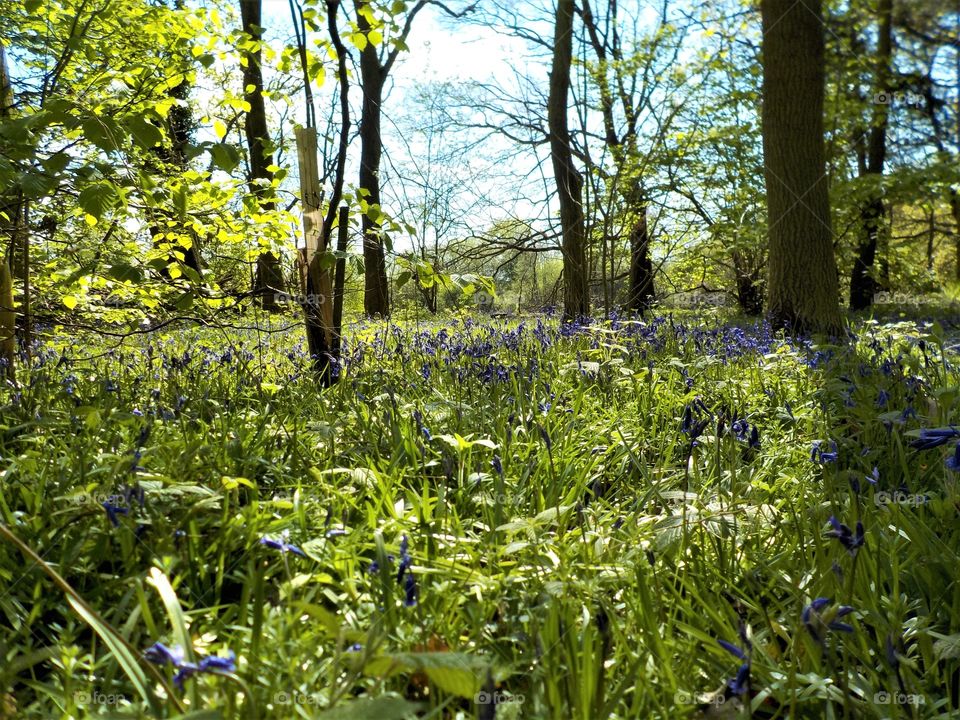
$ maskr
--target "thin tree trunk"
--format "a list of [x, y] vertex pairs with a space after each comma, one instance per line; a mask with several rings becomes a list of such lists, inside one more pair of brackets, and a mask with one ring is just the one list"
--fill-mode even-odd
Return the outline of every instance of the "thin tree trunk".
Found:
[[547, 111], [552, 163], [557, 186], [561, 225], [564, 284], [564, 319], [569, 320], [588, 315], [590, 310], [589, 286], [585, 253], [586, 240], [582, 200], [583, 178], [574, 165], [567, 117], [575, 5], [574, 0], [559, 0], [556, 13], [553, 55]]
[[[850, 309], [863, 310], [872, 304], [877, 284], [872, 274], [879, 238], [885, 219], [885, 207], [882, 191], [877, 187], [860, 208], [862, 237], [857, 250], [850, 282]], [[879, 21], [875, 81], [875, 92], [888, 92], [892, 51], [892, 0], [880, 0], [878, 11]], [[886, 138], [889, 113], [887, 104], [876, 103], [869, 132], [866, 162], [866, 175], [879, 176], [883, 174], [886, 151]]]
[[[263, 211], [272, 212], [276, 206], [269, 186], [273, 179], [273, 172], [269, 169], [273, 162], [272, 153], [269, 148], [269, 135], [263, 93], [263, 80], [261, 67], [262, 53], [258, 44], [256, 49], [244, 52], [243, 82], [245, 90], [245, 99], [250, 108], [246, 114], [245, 123], [245, 132], [248, 150], [250, 171], [249, 180], [251, 194], [257, 197]], [[279, 309], [276, 294], [284, 292], [284, 281], [279, 259], [272, 251], [259, 254], [257, 259], [254, 288], [264, 309], [271, 311]], [[262, 35], [261, 0], [240, 0], [241, 19], [244, 32], [255, 42], [260, 43]]]
[[653, 267], [649, 252], [650, 240], [647, 219], [647, 205], [641, 201], [636, 207], [637, 216], [630, 234], [630, 254], [631, 258], [630, 277], [630, 285], [628, 291], [628, 310], [642, 314], [647, 310], [654, 297], [653, 274]]
[[823, 120], [824, 76], [824, 40], [820, 0], [762, 0], [763, 52], [762, 124], [768, 218], [769, 257], [768, 306], [773, 325], [797, 332], [820, 331], [839, 334], [842, 329], [827, 183], [825, 174]]
[[[360, 66], [363, 96], [359, 133], [361, 144], [359, 187], [367, 192], [365, 199], [368, 204], [379, 209], [381, 201], [379, 172], [382, 155], [381, 121], [383, 85], [386, 77], [378, 55], [378, 49], [369, 42], [360, 53]], [[373, 211], [362, 214], [364, 270], [364, 309], [367, 316], [389, 317], [389, 294], [381, 223]], [[359, 31], [365, 34], [370, 30], [369, 22], [363, 13], [357, 12], [357, 20]], [[357, 2], [358, 9], [364, 3]]]
[[[18, 231], [21, 218], [22, 198], [18, 193], [17, 197], [0, 196], [0, 211], [4, 212], [0, 219], [0, 234], [6, 235], [9, 245], [6, 253], [0, 245], [0, 360], [4, 365], [4, 375], [11, 380], [15, 380], [16, 322], [11, 265], [11, 260], [18, 238]], [[9, 74], [4, 45], [0, 42], [0, 120], [10, 117], [14, 103], [12, 87]]]

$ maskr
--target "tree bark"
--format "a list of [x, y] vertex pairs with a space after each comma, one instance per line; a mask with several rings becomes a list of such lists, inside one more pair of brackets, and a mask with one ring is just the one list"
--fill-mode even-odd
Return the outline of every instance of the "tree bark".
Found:
[[[248, 150], [250, 173], [250, 192], [257, 198], [261, 208], [268, 212], [275, 210], [276, 204], [268, 187], [274, 177], [269, 168], [273, 163], [272, 153], [269, 148], [269, 131], [266, 119], [261, 66], [262, 53], [258, 44], [256, 49], [244, 53], [243, 81], [245, 90], [245, 99], [250, 107], [245, 120], [245, 132]], [[276, 311], [279, 307], [276, 294], [284, 291], [284, 280], [278, 257], [270, 251], [258, 256], [254, 283], [261, 305], [265, 310]], [[244, 33], [257, 43], [261, 41], [262, 34], [261, 15], [261, 0], [240, 0], [241, 19]]]
[[768, 237], [769, 247], [768, 310], [773, 324], [799, 333], [818, 332], [841, 333], [842, 325], [838, 294], [838, 277], [833, 248], [830, 211], [824, 157], [823, 112], [824, 82], [824, 47], [820, 0], [762, 0], [763, 48], [762, 127], [768, 216]]
[[[367, 192], [365, 199], [368, 204], [380, 208], [381, 199], [379, 174], [382, 155], [381, 120], [383, 87], [386, 76], [385, 68], [381, 64], [377, 48], [369, 42], [360, 53], [360, 66], [363, 97], [359, 133], [361, 144], [361, 154], [359, 176], [359, 187]], [[389, 317], [389, 294], [381, 223], [368, 212], [362, 216], [364, 270], [364, 311], [368, 317]], [[366, 34], [370, 31], [369, 22], [363, 14], [358, 11], [356, 16], [359, 31]], [[355, 0], [355, 6], [359, 9], [366, 4], [366, 0]]]
[[[15, 380], [16, 340], [16, 316], [14, 302], [11, 262], [19, 235], [18, 229], [21, 221], [22, 199], [19, 192], [15, 198], [5, 194], [0, 195], [0, 209], [7, 219], [0, 217], [0, 232], [8, 241], [7, 252], [0, 245], [0, 360], [4, 365], [3, 373], [9, 380]], [[12, 87], [9, 74], [4, 45], [0, 42], [0, 120], [8, 118], [11, 114], [14, 103]]]
[[630, 251], [631, 255], [630, 278], [630, 284], [628, 292], [628, 310], [642, 314], [647, 310], [654, 296], [653, 277], [653, 267], [649, 252], [650, 243], [647, 220], [647, 206], [641, 202], [636, 209], [637, 216], [630, 234]]
[[[860, 209], [862, 239], [859, 243], [850, 282], [850, 309], [861, 310], [871, 306], [878, 285], [872, 274], [878, 243], [878, 238], [885, 220], [885, 207], [882, 190], [876, 187]], [[892, 52], [892, 0], [880, 0], [878, 11], [879, 21], [875, 81], [875, 93], [888, 93]], [[889, 113], [887, 104], [875, 103], [868, 139], [866, 163], [866, 175], [882, 176], [886, 153], [886, 138]]]
[[564, 283], [564, 319], [569, 321], [590, 313], [589, 286], [585, 253], [586, 238], [582, 202], [583, 178], [574, 164], [567, 116], [575, 6], [574, 0], [559, 0], [556, 13], [553, 55], [547, 111], [552, 164], [556, 181], [560, 211]]

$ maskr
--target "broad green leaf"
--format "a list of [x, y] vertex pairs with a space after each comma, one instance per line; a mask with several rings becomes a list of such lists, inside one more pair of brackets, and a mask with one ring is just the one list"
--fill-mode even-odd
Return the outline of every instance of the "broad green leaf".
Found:
[[366, 697], [342, 703], [338, 706], [317, 716], [317, 720], [402, 720], [413, 716], [416, 711], [420, 709], [420, 705], [398, 697], [388, 696]]
[[211, 146], [210, 149], [211, 157], [215, 166], [225, 172], [230, 173], [239, 165], [241, 158], [240, 153], [234, 145], [227, 143], [219, 143]]
[[145, 149], [150, 149], [161, 143], [163, 138], [162, 131], [140, 115], [133, 115], [126, 119], [126, 125], [135, 143]]
[[81, 208], [88, 214], [99, 220], [109, 210], [115, 207], [119, 202], [119, 194], [116, 187], [110, 181], [99, 181], [85, 187], [79, 194], [78, 201]]

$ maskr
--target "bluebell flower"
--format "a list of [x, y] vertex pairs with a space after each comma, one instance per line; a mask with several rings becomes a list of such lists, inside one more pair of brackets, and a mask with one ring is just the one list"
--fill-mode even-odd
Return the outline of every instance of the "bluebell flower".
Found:
[[731, 692], [735, 695], [741, 696], [749, 692], [750, 678], [750, 663], [743, 663], [740, 667], [735, 677], [727, 681], [727, 685]]
[[182, 647], [178, 646], [168, 647], [158, 641], [144, 651], [144, 657], [149, 661], [157, 665], [171, 664], [177, 667], [184, 662], [185, 655]]
[[954, 472], [960, 472], [960, 443], [959, 441], [955, 447], [954, 454], [945, 461], [946, 467]]
[[273, 549], [278, 550], [282, 553], [290, 552], [306, 558], [308, 556], [298, 547], [292, 544], [285, 542], [286, 538], [286, 533], [284, 533], [284, 538], [281, 540], [272, 539], [267, 537], [262, 537], [259, 543]]
[[747, 660], [747, 655], [743, 650], [737, 646], [719, 638], [717, 641], [719, 645], [736, 657], [741, 660]]
[[885, 390], [881, 389], [878, 394], [876, 401], [876, 406], [881, 409], [886, 408], [889, 402], [890, 398], [889, 393]]
[[878, 467], [875, 466], [870, 476], [868, 476], [865, 478], [871, 485], [875, 486], [879, 483], [880, 476]]
[[824, 451], [822, 447], [822, 441], [817, 440], [813, 442], [809, 459], [813, 462], [818, 462], [822, 464], [835, 463], [838, 459], [838, 450], [835, 441], [830, 441], [831, 451]]
[[850, 624], [838, 621], [855, 610], [851, 606], [841, 605], [835, 611], [826, 613], [822, 612], [831, 604], [831, 599], [824, 597], [818, 597], [805, 607], [802, 613], [802, 621], [805, 627], [817, 641], [822, 643], [825, 639], [826, 631], [830, 630], [851, 633], [855, 631]]
[[113, 527], [119, 527], [120, 523], [118, 515], [129, 515], [129, 508], [121, 505], [117, 505], [110, 501], [120, 499], [116, 496], [111, 496], [108, 500], [103, 502], [102, 506], [105, 510], [108, 518]]
[[409, 544], [407, 536], [403, 535], [401, 540], [400, 549], [400, 562], [397, 575], [397, 584], [401, 583], [406, 572], [412, 566], [412, 559], [408, 552]]
[[502, 478], [504, 474], [502, 463], [500, 457], [495, 453], [490, 463], [493, 470]]
[[848, 551], [851, 555], [855, 555], [858, 549], [865, 544], [864, 529], [862, 522], [858, 521], [856, 525], [856, 532], [852, 531], [849, 527], [841, 523], [833, 516], [828, 519], [832, 529], [825, 534], [829, 537], [832, 537], [838, 540]]
[[927, 450], [942, 446], [955, 438], [960, 437], [960, 433], [953, 427], [945, 428], [922, 429], [919, 438], [912, 440], [909, 444], [912, 448], [920, 450]]
[[743, 695], [749, 692], [750, 661], [750, 654], [751, 646], [749, 640], [746, 636], [746, 627], [741, 623], [739, 634], [744, 645], [748, 649], [744, 650], [731, 643], [721, 639], [717, 640], [718, 644], [727, 651], [742, 662], [735, 677], [727, 681], [727, 686], [734, 695]]
[[413, 607], [417, 605], [419, 592], [413, 572], [408, 571], [404, 583], [405, 596], [404, 603], [405, 607]]

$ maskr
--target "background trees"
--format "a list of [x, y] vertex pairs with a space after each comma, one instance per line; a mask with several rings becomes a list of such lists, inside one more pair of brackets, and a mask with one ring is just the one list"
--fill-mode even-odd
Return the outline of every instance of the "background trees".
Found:
[[[813, 293], [862, 309], [878, 290], [914, 293], [949, 286], [958, 273], [958, 81], [953, 16], [934, 3], [860, 3], [826, 10], [831, 28], [824, 53], [825, 125], [804, 131], [768, 117], [767, 155], [793, 169], [800, 158], [777, 158], [777, 147], [801, 147], [822, 135], [825, 178], [806, 194], [802, 186], [814, 180], [767, 168], [792, 188], [779, 200], [761, 184], [761, 17], [751, 5], [700, 8], [688, 3], [511, 3], [294, 2], [295, 18], [304, 40], [302, 58], [287, 16], [264, 19], [256, 0], [207, 7], [139, 0], [67, 2], [52, 6], [25, 0], [0, 7], [13, 98], [0, 129], [6, 246], [22, 338], [28, 333], [27, 302], [38, 317], [78, 323], [140, 321], [144, 313], [214, 317], [258, 294], [268, 301], [294, 272], [298, 199], [292, 139], [308, 81], [319, 128], [321, 209], [332, 233], [341, 203], [348, 205], [349, 225], [342, 253], [328, 245], [322, 263], [344, 263], [347, 311], [387, 315], [393, 281], [413, 280], [415, 292], [396, 296], [401, 311], [414, 302], [436, 312], [455, 302], [433, 281], [446, 273], [497, 278], [499, 301], [531, 308], [562, 304], [570, 317], [589, 308], [640, 310], [686, 292], [721, 291], [749, 314], [763, 311], [813, 327], [834, 324], [812, 319], [806, 282], [788, 300], [783, 279], [798, 278], [794, 242], [814, 242], [818, 267], [835, 257], [841, 290]], [[442, 16], [444, 32], [465, 39], [501, 35], [522, 63], [492, 57], [495, 72], [452, 81], [406, 76], [430, 38], [416, 33]], [[779, 217], [818, 219], [818, 237]], [[768, 63], [772, 82], [788, 58], [776, 56]], [[781, 212], [768, 226], [767, 200]], [[338, 164], [348, 177], [337, 191]], [[821, 185], [830, 193], [824, 210]]]

